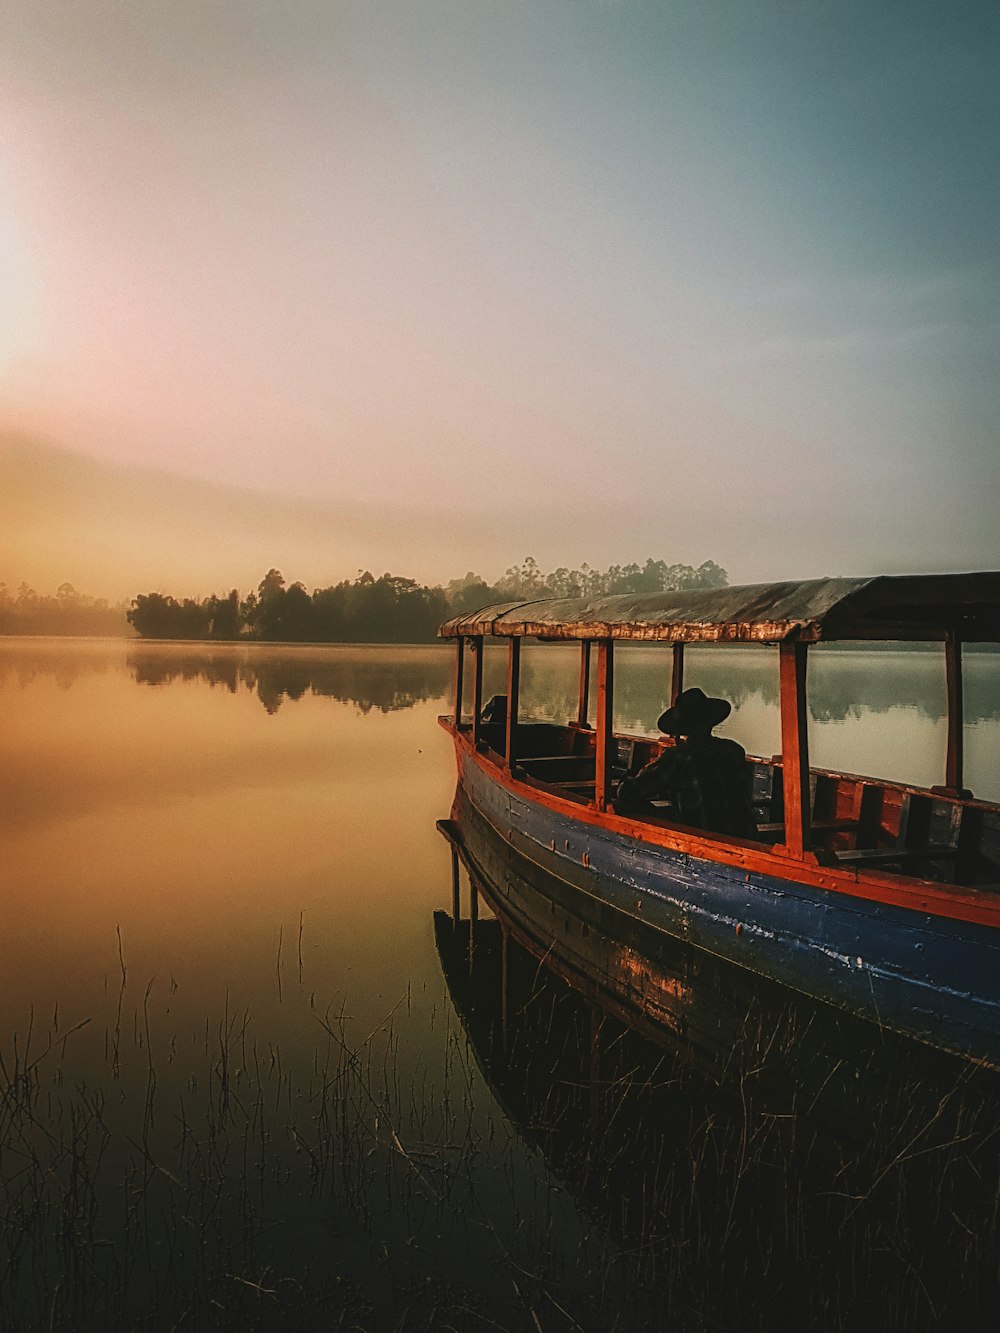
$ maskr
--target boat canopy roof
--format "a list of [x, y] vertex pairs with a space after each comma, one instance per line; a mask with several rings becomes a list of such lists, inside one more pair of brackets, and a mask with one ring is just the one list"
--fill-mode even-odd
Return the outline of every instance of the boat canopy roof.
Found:
[[439, 628], [441, 637], [532, 636], [549, 640], [615, 639], [676, 642], [725, 641], [775, 643], [787, 640], [810, 642], [841, 640], [941, 640], [951, 633], [968, 642], [1000, 642], [1000, 571], [962, 574], [833, 578], [668, 592], [506, 602], [451, 619]]

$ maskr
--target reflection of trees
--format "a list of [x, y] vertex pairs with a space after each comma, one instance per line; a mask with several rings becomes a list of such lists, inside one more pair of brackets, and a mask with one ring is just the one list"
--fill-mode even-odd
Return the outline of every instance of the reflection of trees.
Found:
[[[945, 717], [944, 652], [937, 646], [925, 650], [818, 647], [810, 657], [809, 699], [812, 718], [818, 722], [838, 721], [896, 707], [908, 708], [935, 722]], [[737, 709], [754, 698], [773, 708], [778, 706], [778, 662], [775, 648], [714, 648], [710, 646], [687, 650], [685, 683], [699, 686], [710, 695], [726, 697]], [[666, 648], [619, 648], [616, 658], [615, 701], [616, 724], [628, 730], [652, 731], [669, 698], [671, 652]], [[577, 713], [576, 655], [570, 650], [530, 645], [524, 657], [524, 712], [541, 718], [563, 720]], [[968, 723], [995, 718], [1000, 712], [1000, 652], [970, 651], [965, 658], [965, 718]]]
[[19, 641], [15, 649], [5, 650], [0, 638], [0, 686], [12, 681], [19, 687], [29, 687], [36, 679], [54, 679], [61, 688], [68, 689], [83, 677], [106, 674], [111, 664], [111, 659], [105, 655], [79, 650], [76, 644], [69, 648], [52, 643], [39, 647], [37, 651], [26, 651], [24, 641]]
[[177, 680], [185, 681], [204, 680], [211, 686], [220, 686], [235, 694], [241, 682], [241, 662], [233, 655], [215, 656], [209, 653], [184, 655], [171, 654], [162, 656], [151, 653], [130, 653], [126, 660], [128, 669], [137, 683], [155, 686], [165, 685]]
[[[353, 702], [360, 710], [395, 711], [432, 698], [450, 697], [453, 651], [402, 647], [311, 649], [285, 651], [243, 646], [143, 646], [128, 651], [127, 668], [138, 683], [152, 685], [195, 679], [234, 693], [243, 688], [256, 693], [269, 712], [307, 693]], [[903, 706], [934, 722], [945, 714], [943, 654], [939, 648], [927, 650], [814, 649], [808, 679], [813, 720], [828, 723]], [[773, 649], [688, 649], [686, 682], [730, 700], [736, 709], [755, 700], [775, 710], [778, 704], [777, 654]], [[631, 731], [651, 731], [668, 700], [671, 657], [668, 648], [619, 649], [616, 660], [616, 725]], [[522, 684], [523, 716], [561, 721], [576, 715], [578, 655], [572, 647], [528, 644], [523, 657]], [[5, 651], [0, 640], [0, 676], [26, 686], [37, 677], [55, 678], [66, 689], [82, 676], [107, 672], [118, 656], [50, 643], [31, 650], [22, 639]], [[970, 724], [1000, 717], [1000, 652], [970, 650], [965, 659], [965, 718]], [[484, 696], [504, 691], [506, 652], [493, 645], [486, 652]]]
[[410, 650], [350, 651], [333, 656], [258, 654], [251, 650], [220, 652], [205, 650], [157, 652], [146, 650], [129, 653], [127, 665], [137, 683], [158, 686], [174, 682], [199, 680], [232, 693], [244, 690], [255, 693], [268, 713], [275, 713], [286, 699], [296, 701], [309, 694], [351, 703], [363, 713], [397, 711], [446, 694], [451, 678], [451, 661], [448, 652]]

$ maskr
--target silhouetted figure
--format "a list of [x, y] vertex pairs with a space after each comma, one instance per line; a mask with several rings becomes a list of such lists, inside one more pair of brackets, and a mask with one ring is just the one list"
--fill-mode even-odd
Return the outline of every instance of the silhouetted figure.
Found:
[[506, 727], [508, 699], [506, 695], [493, 695], [482, 709], [481, 722], [486, 726], [497, 727], [505, 732]]
[[[744, 749], [735, 741], [713, 736], [711, 730], [728, 716], [732, 707], [726, 699], [710, 698], [697, 687], [681, 692], [674, 705], [661, 715], [657, 724], [660, 731], [678, 738], [676, 744], [635, 774], [622, 778], [614, 804], [617, 813], [661, 816], [665, 813], [684, 825], [738, 837], [755, 837], [756, 828], [751, 805], [751, 772]], [[656, 801], [670, 801], [671, 809], [665, 812], [651, 804]]]

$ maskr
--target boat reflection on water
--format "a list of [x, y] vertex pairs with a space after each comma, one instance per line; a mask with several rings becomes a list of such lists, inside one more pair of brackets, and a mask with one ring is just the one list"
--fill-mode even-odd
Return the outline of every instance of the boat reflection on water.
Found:
[[451, 819], [440, 824], [453, 849], [452, 913], [435, 913], [436, 942], [447, 984], [486, 1082], [517, 1130], [544, 1154], [548, 1167], [621, 1249], [623, 1327], [661, 1327], [668, 1308], [684, 1327], [768, 1328], [792, 1316], [799, 1327], [926, 1328], [947, 1316], [967, 1328], [993, 1328], [999, 1288], [998, 1076], [763, 981], [577, 894], [521, 857], [463, 802], [460, 788]]

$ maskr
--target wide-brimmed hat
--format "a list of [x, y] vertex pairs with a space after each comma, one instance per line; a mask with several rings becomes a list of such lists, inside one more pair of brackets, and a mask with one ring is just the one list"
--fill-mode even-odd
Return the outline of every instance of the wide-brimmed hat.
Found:
[[731, 704], [725, 699], [707, 697], [700, 688], [694, 687], [680, 692], [674, 704], [658, 718], [657, 727], [663, 733], [676, 736], [687, 735], [691, 731], [711, 729], [723, 721], [731, 713]]

